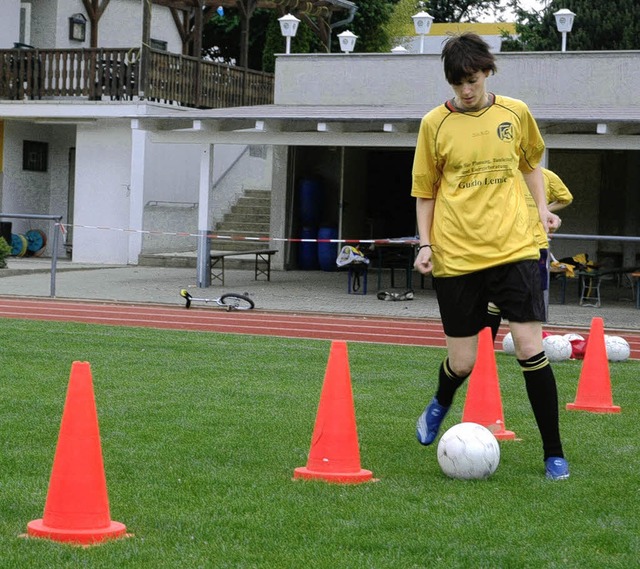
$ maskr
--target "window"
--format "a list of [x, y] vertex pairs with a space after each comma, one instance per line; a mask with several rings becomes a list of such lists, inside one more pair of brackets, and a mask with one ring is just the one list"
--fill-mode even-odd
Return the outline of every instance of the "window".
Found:
[[23, 145], [23, 170], [27, 171], [46, 172], [48, 167], [48, 143], [24, 140]]
[[149, 44], [152, 49], [163, 51], [167, 51], [168, 47], [168, 42], [166, 41], [150, 38], [150, 44]]
[[262, 159], [266, 159], [266, 147], [263, 145], [250, 145], [249, 148], [249, 153], [250, 157], [260, 158]]

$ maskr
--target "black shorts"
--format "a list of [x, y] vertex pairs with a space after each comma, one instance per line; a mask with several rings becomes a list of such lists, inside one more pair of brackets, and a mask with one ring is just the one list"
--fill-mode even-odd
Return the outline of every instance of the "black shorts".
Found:
[[433, 278], [433, 283], [436, 293], [445, 334], [452, 337], [466, 337], [476, 335], [486, 326], [487, 308], [489, 301], [493, 302], [501, 311], [503, 318], [516, 322], [544, 321], [546, 313], [543, 294], [540, 285], [540, 273], [537, 260], [527, 260], [499, 266], [455, 277]]

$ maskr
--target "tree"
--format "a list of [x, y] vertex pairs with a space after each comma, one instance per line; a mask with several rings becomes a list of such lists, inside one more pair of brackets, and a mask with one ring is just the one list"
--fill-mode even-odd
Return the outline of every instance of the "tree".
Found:
[[[355, 47], [355, 52], [372, 53], [388, 51], [390, 40], [387, 35], [384, 27], [389, 20], [393, 11], [394, 4], [386, 0], [360, 0], [356, 2], [358, 9], [352, 23], [346, 25], [344, 29], [336, 30], [337, 33], [332, 34], [334, 39], [338, 33], [348, 29], [353, 32], [358, 38]], [[332, 51], [340, 52], [338, 41], [335, 38], [332, 47]]]
[[395, 6], [392, 14], [384, 29], [388, 38], [395, 43], [407, 35], [406, 30], [412, 23], [411, 17], [419, 11], [424, 10], [434, 17], [434, 23], [467, 22], [477, 22], [482, 16], [492, 16], [499, 20], [499, 15], [501, 0], [433, 0], [425, 2], [419, 2], [415, 0], [400, 0]]
[[[273, 10], [267, 27], [266, 38], [262, 52], [262, 65], [261, 70], [272, 73], [275, 69], [275, 54], [285, 52], [285, 38], [282, 36], [277, 12]], [[298, 28], [296, 35], [291, 42], [291, 53], [315, 53], [324, 51], [322, 43], [309, 27], [305, 26], [301, 23]]]
[[[240, 15], [237, 9], [231, 9], [224, 10], [224, 16], [215, 15], [204, 25], [202, 46], [204, 54], [208, 55], [213, 59], [227, 63], [240, 64], [241, 28]], [[262, 70], [262, 53], [265, 42], [268, 24], [275, 12], [273, 10], [257, 9], [250, 20], [251, 31], [249, 41], [248, 65], [250, 69]]]
[[636, 0], [600, 0], [596, 2], [589, 0], [552, 0], [542, 12], [530, 11], [519, 8], [517, 0], [510, 0], [510, 4], [516, 16], [516, 38], [503, 38], [502, 51], [558, 51], [561, 41], [561, 34], [557, 30], [554, 13], [563, 8], [569, 9], [576, 14], [572, 30], [567, 37], [567, 49], [574, 51], [613, 50], [640, 50], [640, 3]]
[[[352, 21], [332, 30], [331, 37], [331, 52], [340, 52], [337, 34], [348, 29], [358, 36], [356, 52], [378, 52], [386, 50], [389, 41], [383, 29], [392, 12], [394, 0], [360, 0], [356, 2], [358, 9]], [[249, 67], [257, 70], [272, 71], [274, 66], [274, 54], [283, 52], [284, 40], [281, 35], [277, 19], [281, 14], [276, 10], [260, 9], [255, 12], [250, 23]], [[229, 63], [238, 63], [240, 55], [240, 19], [237, 10], [230, 8], [224, 11], [224, 16], [215, 15], [204, 25], [203, 42], [203, 51], [212, 58]], [[291, 43], [291, 51], [295, 53], [305, 53], [324, 52], [323, 45], [303, 21], [299, 26], [296, 36]], [[334, 24], [346, 18], [347, 11], [335, 13], [332, 18]]]
[[477, 22], [480, 17], [489, 15], [494, 16], [498, 11], [501, 0], [431, 0], [424, 3], [426, 11], [434, 18], [434, 23], [457, 22]]

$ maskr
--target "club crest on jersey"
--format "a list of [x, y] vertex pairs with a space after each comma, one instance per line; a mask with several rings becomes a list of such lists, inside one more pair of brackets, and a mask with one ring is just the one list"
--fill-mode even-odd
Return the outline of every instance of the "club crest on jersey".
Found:
[[497, 129], [497, 134], [500, 140], [508, 142], [513, 140], [513, 127], [512, 123], [504, 122], [499, 125]]

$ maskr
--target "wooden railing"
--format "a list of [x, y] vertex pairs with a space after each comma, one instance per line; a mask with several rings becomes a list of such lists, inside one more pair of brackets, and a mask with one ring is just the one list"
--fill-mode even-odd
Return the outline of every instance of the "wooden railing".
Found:
[[146, 98], [160, 100], [167, 102], [179, 102], [183, 105], [202, 108], [217, 108], [247, 105], [269, 104], [273, 102], [274, 78], [272, 74], [201, 60], [191, 57], [150, 50], [144, 91]]
[[94, 49], [18, 49], [0, 50], [0, 99], [20, 100], [27, 99], [82, 97], [91, 100], [122, 100], [147, 99], [193, 107], [208, 108], [268, 104], [273, 101], [273, 75], [160, 51], [148, 50], [147, 77], [142, 77], [141, 49], [135, 48], [116, 49], [98, 48]]

